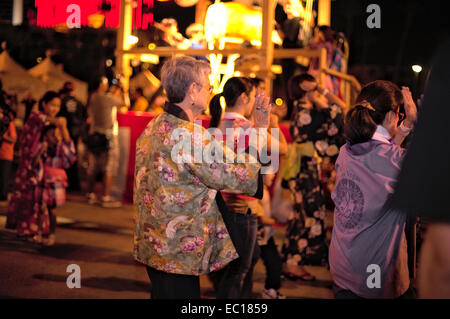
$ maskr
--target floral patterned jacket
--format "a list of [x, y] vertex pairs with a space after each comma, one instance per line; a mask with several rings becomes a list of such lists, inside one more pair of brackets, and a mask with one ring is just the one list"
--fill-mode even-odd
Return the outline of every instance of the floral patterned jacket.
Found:
[[312, 142], [319, 156], [323, 157], [327, 156], [336, 159], [339, 153], [340, 147], [345, 144], [345, 139], [343, 136], [343, 129], [344, 115], [342, 110], [338, 105], [333, 105], [326, 109], [319, 110], [315, 108], [311, 109], [306, 108], [299, 103], [299, 101], [294, 101], [295, 108], [293, 112], [290, 128], [290, 132], [292, 137], [295, 142], [300, 143]]
[[[258, 190], [260, 164], [255, 160], [251, 163], [238, 162], [236, 154], [221, 144], [224, 153], [236, 160], [232, 163], [206, 162], [187, 161], [177, 164], [178, 160], [171, 158], [172, 151], [178, 141], [173, 131], [178, 128], [185, 129], [192, 139], [191, 150], [207, 147], [212, 142], [203, 126], [189, 122], [186, 113], [175, 104], [168, 104], [166, 112], [159, 115], [149, 123], [137, 142], [135, 176], [134, 203], [138, 211], [134, 242], [134, 256], [137, 261], [164, 272], [189, 275], [202, 275], [219, 269], [238, 257], [237, 253], [228, 233], [216, 202], [217, 190], [228, 189], [240, 190], [243, 194], [254, 195]], [[200, 138], [192, 137], [200, 132]]]

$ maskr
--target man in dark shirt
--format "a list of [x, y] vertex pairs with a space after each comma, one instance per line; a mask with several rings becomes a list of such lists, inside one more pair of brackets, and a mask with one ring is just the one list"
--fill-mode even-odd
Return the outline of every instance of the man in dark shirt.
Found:
[[[66, 82], [60, 92], [62, 98], [60, 111], [58, 115], [67, 118], [67, 126], [70, 136], [74, 143], [77, 150], [78, 141], [83, 138], [86, 131], [86, 124], [87, 114], [85, 106], [75, 98], [74, 93], [75, 88], [72, 82]], [[75, 162], [68, 170], [69, 190], [80, 190], [80, 186], [78, 174], [78, 162]]]

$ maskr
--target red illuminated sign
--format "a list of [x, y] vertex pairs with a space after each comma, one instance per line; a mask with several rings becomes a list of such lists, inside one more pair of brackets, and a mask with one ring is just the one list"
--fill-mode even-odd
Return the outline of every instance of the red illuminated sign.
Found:
[[[43, 27], [51, 27], [67, 23], [68, 18], [73, 16], [79, 14], [80, 25], [87, 26], [89, 22], [88, 17], [94, 14], [99, 13], [105, 16], [104, 27], [118, 27], [120, 18], [120, 0], [35, 0], [35, 5], [37, 9], [37, 25]], [[134, 0], [133, 11], [133, 29], [146, 29], [153, 24], [153, 14], [154, 0]]]

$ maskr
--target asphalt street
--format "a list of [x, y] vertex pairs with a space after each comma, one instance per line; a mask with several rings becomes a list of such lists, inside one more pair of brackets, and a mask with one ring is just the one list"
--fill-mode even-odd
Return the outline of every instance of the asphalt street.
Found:
[[[150, 295], [150, 283], [144, 266], [134, 261], [132, 255], [134, 222], [133, 221], [133, 206], [125, 204], [122, 208], [108, 209], [86, 203], [83, 196], [69, 194], [67, 204], [57, 209], [58, 223], [56, 234], [56, 244], [51, 247], [42, 247], [18, 240], [15, 233], [4, 228], [6, 217], [6, 207], [0, 207], [0, 298], [111, 299], [148, 299]], [[290, 298], [332, 298], [331, 286], [332, 282], [331, 273], [324, 267], [305, 266], [316, 278], [315, 282], [283, 280], [280, 292]], [[264, 288], [265, 268], [261, 259], [255, 267], [253, 293], [255, 298], [259, 298]], [[67, 279], [73, 272], [67, 272], [69, 265], [78, 265], [81, 273], [80, 288], [68, 288]], [[201, 276], [201, 290], [202, 298], [215, 298], [212, 284], [207, 276]], [[285, 227], [277, 227], [275, 235], [275, 241], [280, 249]]]

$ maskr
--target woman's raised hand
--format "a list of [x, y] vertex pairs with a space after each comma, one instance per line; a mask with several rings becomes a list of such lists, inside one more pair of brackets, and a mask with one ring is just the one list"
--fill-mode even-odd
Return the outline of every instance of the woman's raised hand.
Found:
[[254, 107], [253, 118], [254, 116], [254, 124], [256, 128], [267, 128], [269, 124], [269, 120], [270, 116], [271, 106], [269, 102], [269, 97], [266, 97], [264, 93], [261, 93], [256, 96]]
[[417, 108], [409, 88], [407, 87], [402, 87], [401, 91], [403, 96], [405, 112], [405, 116], [406, 116], [404, 125], [411, 128], [413, 127], [417, 119]]

